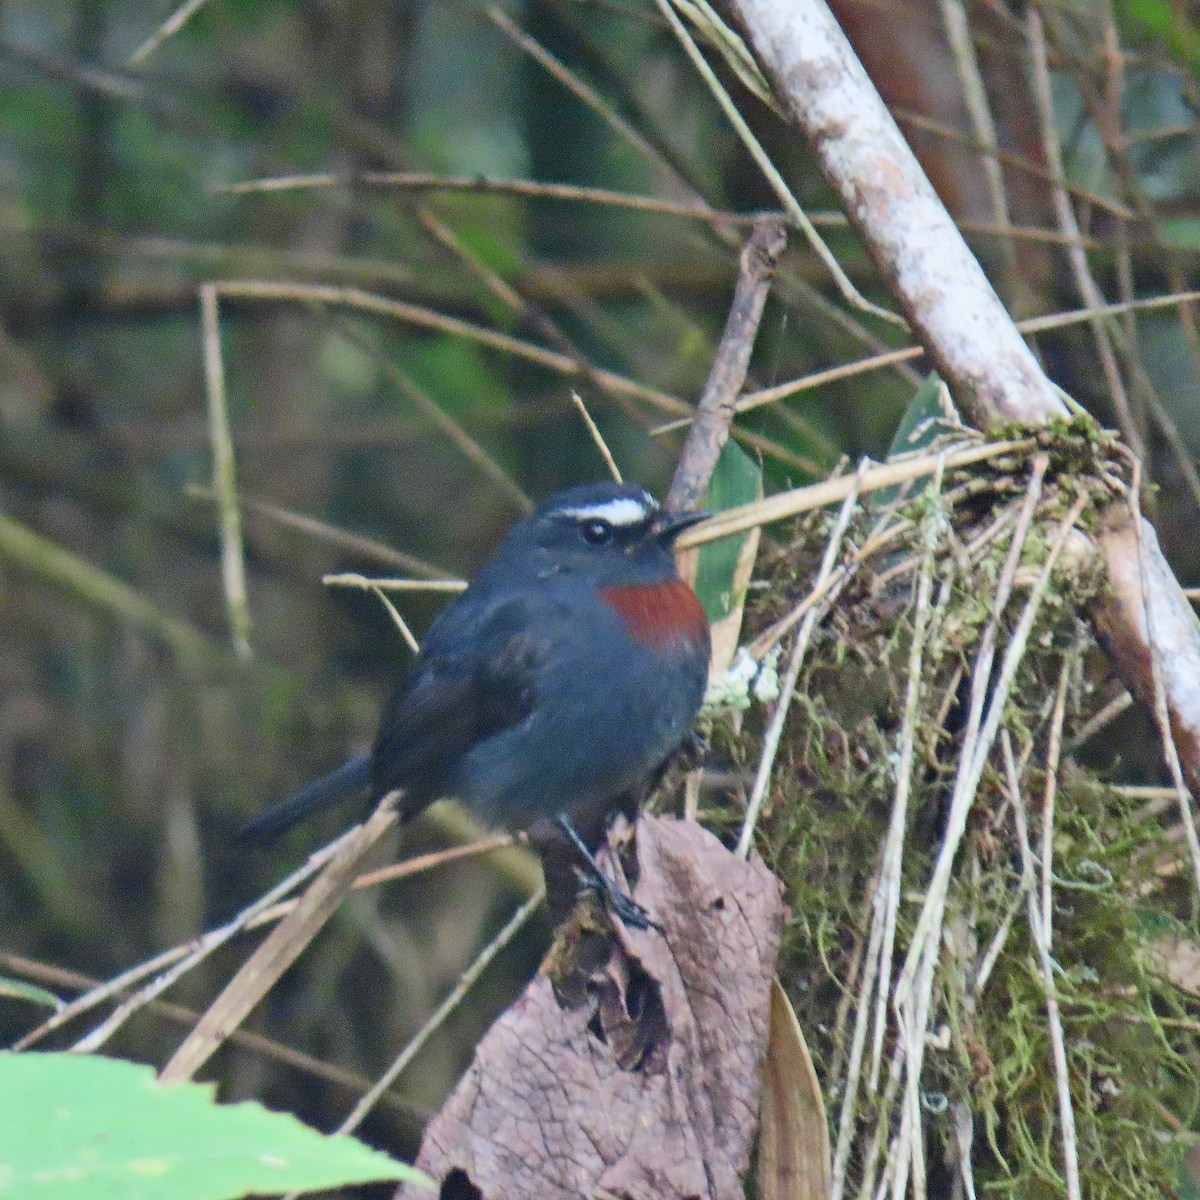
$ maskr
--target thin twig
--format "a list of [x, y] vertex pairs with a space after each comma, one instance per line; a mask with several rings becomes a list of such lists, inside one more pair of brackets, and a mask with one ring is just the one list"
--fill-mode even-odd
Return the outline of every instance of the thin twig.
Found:
[[855, 286], [822, 238], [730, 96], [700, 51], [691, 35], [676, 13], [670, 0], [657, 0], [658, 6], [698, 72], [709, 88], [730, 123], [771, 187], [791, 221], [802, 231], [810, 246], [822, 261], [844, 299], [855, 307], [891, 323], [907, 328], [907, 322], [899, 315], [868, 300]]
[[906, 1087], [893, 1182], [893, 1197], [902, 1198], [912, 1163], [916, 1180], [921, 1174], [914, 1159], [921, 1153], [921, 1114], [919, 1088], [925, 1041], [927, 995], [926, 984], [932, 988], [932, 965], [939, 947], [945, 900], [954, 860], [965, 829], [976, 782], [974, 771], [1001, 619], [1014, 584], [1017, 568], [1039, 502], [1048, 460], [1043, 453], [1034, 460], [1025, 500], [998, 582], [991, 617], [980, 640], [973, 672], [968, 717], [941, 847], [893, 996], [893, 1008], [901, 1031], [896, 1050], [903, 1056], [906, 1073]]
[[703, 544], [731, 534], [791, 517], [842, 501], [853, 492], [865, 493], [919, 479], [934, 473], [943, 454], [945, 471], [951, 470], [1010, 454], [1019, 454], [1036, 447], [1036, 439], [1029, 438], [1016, 441], [988, 443], [869, 466], [866, 459], [856, 475], [829, 479], [817, 484], [778, 493], [764, 499], [726, 510], [680, 535], [676, 544], [680, 549]]
[[[191, 941], [174, 947], [128, 970], [112, 980], [97, 984], [85, 995], [78, 997], [48, 1021], [23, 1037], [13, 1048], [18, 1050], [27, 1048], [67, 1021], [116, 996], [127, 996], [132, 985], [148, 975], [189, 957], [189, 969], [207, 956], [206, 939], [219, 937], [227, 927], [223, 926]], [[351, 886], [356, 890], [415, 875], [453, 861], [507, 848], [516, 840], [511, 835], [495, 835], [482, 839], [417, 856], [358, 876]], [[250, 931], [279, 921], [296, 907], [297, 899], [275, 901], [276, 897], [295, 887], [323, 863], [339, 844], [340, 839], [317, 852], [302, 868], [235, 918], [237, 930]], [[155, 995], [160, 994], [176, 976], [161, 988], [156, 986]]]
[[1140, 493], [1140, 461], [1133, 461], [1134, 485], [1130, 490], [1129, 499], [1136, 541], [1137, 563], [1142, 595], [1143, 618], [1153, 685], [1153, 709], [1165, 759], [1175, 788], [1195, 883], [1200, 891], [1200, 837], [1197, 833], [1191, 793], [1187, 785], [1172, 729], [1163, 673], [1162, 652], [1156, 634], [1154, 619], [1155, 608], [1149, 594], [1150, 565], [1148, 559], [1138, 497]]
[[404, 370], [369, 339], [365, 337], [348, 321], [338, 315], [324, 311], [324, 315], [341, 337], [367, 354], [420, 412], [488, 478], [523, 515], [532, 511], [534, 504], [509, 472], [456, 420], [448, 413]]
[[532, 37], [523, 30], [497, 6], [489, 5], [485, 11], [489, 20], [546, 71], [552, 77], [594, 113], [674, 184], [703, 202], [689, 182], [641, 133], [615, 111], [612, 106]]
[[480, 953], [445, 999], [370, 1090], [362, 1098], [337, 1129], [338, 1134], [349, 1133], [355, 1130], [383, 1093], [387, 1090], [456, 1007], [495, 957], [527, 922], [546, 897], [544, 883], [524, 904], [519, 907], [505, 926]]
[[[585, 203], [632, 210], [670, 217], [697, 220], [716, 225], [753, 225], [766, 216], [778, 215], [767, 212], [737, 213], [719, 210], [702, 203], [681, 202], [579, 185], [521, 179], [501, 179], [485, 175], [469, 176], [451, 176], [420, 172], [365, 172], [350, 173], [314, 173], [247, 180], [214, 188], [213, 194], [235, 195], [276, 192], [303, 189], [340, 187], [354, 189], [373, 187], [399, 188], [414, 191], [487, 193]], [[842, 213], [829, 212], [811, 215], [816, 224], [844, 226], [847, 221]], [[1056, 231], [1043, 231], [1056, 238]]]
[[[976, 139], [982, 148], [981, 160], [993, 216], [998, 227], [1005, 228], [1011, 224], [1002, 166], [995, 154], [999, 141], [989, 103], [986, 88], [972, 40], [966, 7], [962, 0], [940, 0], [939, 6], [943, 25], [955, 64], [963, 98]], [[1010, 270], [1016, 269], [1016, 249], [1011, 239], [1004, 239], [1005, 266]]]
[[[841, 380], [914, 361], [927, 353], [922, 346], [912, 347], [878, 353], [869, 357], [807, 374], [801, 377], [745, 394], [736, 403], [736, 412], [741, 413]], [[1125, 302], [1119, 302], [1025, 319], [1015, 323], [1018, 330], [1024, 333], [1044, 332], [1129, 312], [1175, 306], [1186, 301], [1200, 299], [1200, 291], [1189, 291]], [[649, 433], [656, 435], [674, 431], [687, 425], [691, 418], [680, 418], [652, 428]]]
[[343, 572], [322, 576], [322, 583], [327, 586], [350, 587], [362, 590], [407, 591], [460, 593], [466, 589], [467, 583], [461, 580], [447, 579], [436, 580], [384, 578], [372, 578], [353, 572]]
[[1122, 689], [1121, 693], [1107, 703], [1075, 732], [1068, 743], [1068, 749], [1073, 751], [1084, 744], [1129, 708], [1133, 703], [1133, 698], [1128, 691]]
[[168, 39], [176, 34], [191, 17], [203, 7], [207, 0], [185, 0], [185, 2], [168, 17], [151, 36], [144, 41], [129, 57], [125, 64], [126, 68], [138, 66]]
[[[372, 1085], [371, 1079], [322, 1060], [260, 1034], [238, 1029], [230, 1037], [230, 1042], [241, 1049], [286, 1066], [299, 1072], [360, 1094], [366, 1092]], [[101, 981], [78, 972], [11, 954], [0, 953], [0, 968], [49, 986], [84, 992], [101, 986]], [[192, 1028], [200, 1021], [202, 1014], [188, 1007], [155, 999], [146, 1006], [146, 1011], [185, 1028]], [[424, 1121], [428, 1112], [394, 1092], [387, 1092], [383, 1098], [387, 1104], [410, 1119]], [[117, 993], [119, 999], [127, 999], [130, 993]]]
[[1061, 752], [1067, 690], [1069, 679], [1069, 660], [1064, 660], [1060, 675], [1051, 722], [1043, 798], [1041, 860], [1042, 867], [1041, 892], [1041, 908], [1044, 934], [1048, 951], [1052, 942], [1053, 932], [1052, 877], [1054, 817]]
[[[397, 567], [434, 580], [446, 579], [448, 573], [442, 568], [370, 538], [348, 532], [312, 517], [290, 511], [279, 506], [242, 495], [241, 506], [247, 512], [387, 565]], [[212, 489], [200, 485], [190, 484], [184, 489], [187, 496], [212, 501], [217, 498]]]
[[[627, 397], [676, 416], [692, 416], [692, 407], [679, 398], [607, 370], [589, 365], [576, 357], [418, 305], [390, 299], [358, 288], [261, 280], [229, 280], [216, 285], [222, 297], [258, 300], [275, 300], [349, 307], [385, 316], [423, 328], [460, 337], [531, 362], [568, 377], [585, 377], [616, 397]], [[746, 430], [737, 430], [737, 439], [773, 458], [809, 474], [813, 464], [770, 439]]]
[[336, 849], [295, 907], [275, 928], [237, 972], [159, 1073], [159, 1080], [165, 1084], [188, 1079], [209, 1059], [325, 924], [352, 883], [358, 865], [396, 820], [395, 806], [399, 793], [387, 795], [368, 819], [335, 842]]
[[607, 444], [581, 396], [574, 389], [571, 393], [571, 401], [579, 413], [611, 476], [618, 483], [622, 483], [622, 474]]
[[[1077, 1137], [1065, 1042], [1051, 952], [1051, 937], [1045, 899], [1039, 900], [1034, 880], [1034, 865], [1024, 801], [1016, 775], [1009, 779], [1022, 858], [1022, 886], [1027, 896], [1031, 932], [1037, 948], [1055, 1071], [1068, 1200], [1082, 1200], [1078, 1158]], [[1049, 894], [1052, 863], [1048, 855], [1042, 862], [1043, 897]], [[1043, 842], [1049, 841], [1052, 847], [1052, 831], [1048, 839], [1043, 828]], [[1064, 678], [1068, 666], [1064, 663]]]
[[[1042, 19], [1035, 5], [1029, 5], [1026, 14], [1026, 28], [1032, 68], [1032, 89], [1038, 113], [1043, 147], [1049, 168], [1058, 182], [1065, 177], [1055, 115]], [[1120, 424], [1124, 439], [1139, 459], [1144, 458], [1145, 446], [1140, 427], [1134, 417], [1113, 349], [1108, 327], [1098, 315], [1090, 323], [1098, 355]], [[1079, 245], [1066, 246], [1067, 257], [1079, 296], [1085, 305], [1097, 310], [1104, 306], [1105, 299], [1089, 269], [1086, 253]], [[1052, 188], [1052, 199], [1060, 228], [1066, 233], [1077, 237], [1079, 230], [1069, 196], [1060, 181]]]
[[184, 664], [191, 666], [222, 660], [226, 653], [225, 644], [210, 643], [203, 635], [184, 620], [161, 611], [145, 597], [127, 584], [67, 550], [56, 541], [39, 534], [0, 511], [0, 557], [8, 560], [22, 570], [34, 573], [69, 595], [130, 626], [170, 648]]
[[[882, 526], [865, 540], [862, 546], [853, 551], [848, 560], [837, 567], [820, 587], [813, 587], [799, 604], [783, 617], [755, 636], [745, 647], [751, 658], [759, 661], [818, 603], [823, 601], [847, 582], [850, 574], [869, 558], [885, 549], [898, 538], [911, 531], [913, 522], [902, 518]], [[873, 585], [878, 583], [885, 573], [873, 577]]]
[[319, 871], [334, 854], [349, 835], [345, 834], [336, 841], [312, 854], [304, 864], [225, 924], [128, 970], [73, 1001], [17, 1042], [13, 1049], [23, 1050], [76, 1016], [96, 1006], [149, 975], [172, 963], [178, 964], [121, 1005], [121, 1019], [112, 1024], [112, 1017], [103, 1025], [104, 1032], [94, 1044], [87, 1037], [75, 1046], [76, 1050], [87, 1051], [102, 1043], [129, 1016], [148, 1001], [156, 997], [182, 975], [249, 925], [256, 916]]
[[[782, 684], [780, 695], [763, 739], [763, 746], [736, 852], [742, 858], [748, 858], [758, 817], [769, 786], [775, 760], [800, 671], [811, 635], [822, 609], [814, 608], [805, 617], [792, 650]], [[865, 460], [850, 481], [852, 485], [845, 498], [826, 547], [815, 585], [820, 588], [832, 572], [839, 556], [845, 531], [858, 500], [859, 489], [856, 485], [865, 473]]]
[[757, 224], [740, 257], [738, 278], [723, 332], [664, 506], [670, 511], [694, 510], [701, 500], [729, 434], [736, 399], [744, 383], [761, 318], [777, 262], [786, 246], [786, 227], [775, 218]]
[[831, 1179], [830, 1200], [841, 1200], [855, 1129], [860, 1078], [873, 992], [877, 994], [875, 1034], [869, 1087], [875, 1091], [892, 969], [896, 912], [898, 908], [903, 854], [903, 837], [906, 825], [925, 639], [928, 628], [933, 561], [943, 519], [940, 499], [943, 471], [936, 472], [922, 532], [924, 552], [918, 581], [913, 635], [908, 664], [908, 683], [900, 739], [900, 760], [896, 768], [896, 783], [892, 816], [881, 857], [880, 868], [872, 899], [873, 912], [863, 982], [858, 991], [858, 1007], [845, 1079]]
[[880, 953], [880, 987], [876, 1009], [869, 1084], [871, 1092], [876, 1091], [886, 1024], [886, 998], [891, 979], [897, 917], [899, 911], [904, 835], [907, 823], [907, 807], [911, 789], [917, 714], [920, 701], [924, 648], [930, 622], [930, 603], [932, 593], [934, 558], [946, 518], [941, 502], [943, 471], [938, 470], [925, 499], [926, 513], [922, 526], [923, 553], [918, 579], [913, 637], [910, 647], [906, 693], [892, 815], [884, 851], [885, 872], [881, 879], [880, 897], [883, 925], [883, 937]]
[[[1059, 527], [1012, 634], [991, 691], [986, 717], [975, 725], [979, 734], [964, 739], [964, 752], [951, 801], [944, 840], [896, 993], [896, 1006], [906, 1041], [908, 1097], [904, 1118], [910, 1120], [910, 1138], [902, 1142], [894, 1195], [902, 1195], [901, 1181], [910, 1160], [915, 1164], [920, 1151], [919, 1138], [920, 1102], [919, 1089], [934, 971], [940, 946], [942, 921], [953, 860], [966, 828], [966, 819], [1002, 719], [1008, 697], [1058, 558], [1088, 499], [1085, 493], [1079, 496]], [[972, 733], [971, 720], [982, 706], [984, 695], [974, 691], [976, 684], [985, 689], [988, 683], [977, 674], [973, 684], [971, 715], [968, 720], [968, 734]], [[1043, 455], [1035, 461], [1035, 472], [1046, 463]], [[1010, 556], [1013, 579], [1017, 561]]]
[[237, 493], [233, 451], [226, 401], [216, 285], [209, 283], [201, 285], [199, 291], [202, 317], [203, 353], [209, 433], [213, 459], [213, 490], [216, 494], [220, 517], [221, 561], [222, 578], [233, 646], [238, 657], [244, 659], [251, 655], [249, 636], [251, 626], [246, 587], [244, 553]]
[[406, 621], [383, 589], [372, 585], [368, 589], [382, 603], [406, 644], [414, 655], [419, 654], [420, 648], [419, 643]]
[[[222, 296], [231, 298], [321, 303], [371, 312], [423, 328], [454, 335], [531, 362], [566, 376], [587, 375], [584, 367], [573, 357], [423, 306], [395, 300], [355, 287], [261, 280], [226, 280], [217, 285]], [[628, 396], [675, 415], [691, 415], [691, 406], [682, 400], [614, 373], [597, 368], [594, 374], [608, 390]]]
[[546, 342], [567, 357], [575, 361], [584, 377], [600, 390], [608, 392], [618, 403], [623, 405], [630, 417], [636, 419], [638, 415], [625, 395], [608, 387], [603, 373], [597, 370], [591, 360], [544, 309], [528, 300], [476, 254], [443, 222], [426, 209], [421, 209], [419, 214], [423, 226], [438, 244], [448, 251], [495, 297], [503, 303]]

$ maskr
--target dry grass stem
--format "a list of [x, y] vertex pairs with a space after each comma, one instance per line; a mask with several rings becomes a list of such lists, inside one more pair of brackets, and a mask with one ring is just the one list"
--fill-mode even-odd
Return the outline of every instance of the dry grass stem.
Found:
[[[810, 637], [820, 611], [814, 607], [805, 617], [792, 650], [782, 684], [780, 696], [763, 739], [763, 747], [747, 807], [747, 811], [737, 846], [737, 855], [747, 858], [753, 841], [754, 829], [770, 782], [774, 761]], [[858, 501], [860, 483], [867, 470], [865, 459], [854, 476], [849, 479], [850, 486], [827, 544], [815, 586], [820, 589], [832, 572], [840, 551], [847, 526]]]
[[[510, 195], [616, 207], [668, 217], [697, 220], [719, 226], [734, 225], [751, 225], [764, 217], [781, 215], [773, 212], [737, 213], [719, 210], [702, 203], [676, 202], [660, 198], [579, 185], [521, 179], [502, 179], [489, 176], [452, 176], [423, 172], [396, 172], [365, 171], [352, 173], [312, 173], [247, 180], [214, 188], [213, 194], [233, 195], [254, 194], [325, 188], [393, 188], [416, 191]], [[844, 214], [829, 212], [811, 215], [816, 224], [846, 226]], [[1057, 239], [1057, 231], [1030, 231]]]
[[325, 924], [352, 883], [359, 863], [396, 821], [396, 792], [385, 798], [363, 824], [354, 827], [334, 843], [335, 849], [297, 904], [235, 974], [158, 1075], [163, 1084], [189, 1079], [215, 1052]]
[[579, 413], [611, 476], [618, 483], [623, 482], [622, 475], [618, 466], [607, 444], [581, 396], [577, 392], [571, 391], [571, 401]]
[[[877, 1088], [886, 1022], [887, 991], [891, 981], [897, 914], [899, 910], [904, 842], [913, 769], [916, 720], [921, 694], [922, 663], [931, 614], [934, 557], [943, 529], [948, 523], [940, 506], [942, 473], [940, 469], [935, 475], [925, 502], [926, 517], [921, 530], [923, 553], [917, 584], [913, 637], [909, 655], [907, 683], [900, 738], [900, 753], [896, 771], [896, 789], [884, 852], [882, 877], [874, 905], [874, 918], [882, 924], [879, 977], [881, 982], [876, 1005], [874, 1033], [868, 1086], [873, 1093]], [[863, 1008], [868, 1007], [869, 994], [863, 997]]]
[[407, 646], [414, 656], [419, 654], [420, 648], [419, 642], [402, 616], [384, 590], [372, 585], [369, 589], [383, 605]]
[[[1023, 508], [998, 582], [991, 618], [981, 639], [972, 678], [969, 713], [942, 843], [893, 998], [893, 1006], [901, 1033], [897, 1048], [903, 1047], [906, 1087], [892, 1188], [896, 1200], [904, 1195], [911, 1167], [914, 1187], [923, 1187], [923, 1172], [920, 1083], [933, 978], [939, 947], [947, 892], [953, 866], [991, 741], [985, 735], [984, 707], [992, 681], [992, 667], [1000, 621], [1012, 590], [1021, 554], [1036, 511], [1048, 462], [1044, 454], [1035, 458]], [[996, 726], [1008, 694], [997, 685], [990, 692]], [[1014, 637], [1008, 652], [1022, 647]], [[1036, 613], [1036, 605], [1027, 606], [1027, 612]]]
[[141, 64], [159, 47], [177, 33], [191, 17], [203, 7], [207, 0], [185, 0], [159, 27], [154, 34], [147, 39], [130, 55], [125, 64], [127, 69]]
[[[691, 416], [692, 407], [679, 398], [607, 370], [593, 366], [571, 354], [557, 351], [415, 304], [393, 300], [359, 288], [330, 285], [289, 283], [267, 280], [228, 280], [214, 286], [222, 297], [234, 299], [269, 300], [347, 307], [384, 316], [419, 327], [457, 336], [535, 364], [568, 377], [585, 377], [615, 397], [635, 400], [676, 416]], [[768, 438], [739, 428], [734, 434], [740, 441], [805, 474], [811, 473], [814, 464]]]
[[[1067, 1193], [1069, 1200], [1082, 1200], [1074, 1110], [1070, 1090], [1069, 1071], [1051, 949], [1051, 937], [1046, 906], [1052, 867], [1049, 860], [1042, 862], [1043, 890], [1039, 901], [1026, 811], [1019, 780], [1010, 769], [1010, 791], [1022, 860], [1022, 891], [1026, 894], [1031, 932], [1037, 949], [1053, 1055], [1062, 1134]], [[1049, 838], [1043, 833], [1043, 841], [1052, 843], [1052, 831]], [[1011, 748], [1007, 757], [1011, 763]]]
[[1004, 441], [921, 455], [902, 461], [873, 465], [865, 458], [855, 475], [830, 479], [820, 483], [775, 494], [762, 500], [726, 510], [709, 520], [683, 533], [676, 543], [680, 549], [696, 546], [739, 532], [843, 501], [851, 494], [861, 494], [906, 483], [936, 473], [944, 454], [944, 470], [948, 471], [1010, 454], [1021, 454], [1036, 447], [1036, 439], [1029, 438], [1013, 441]]
[[[985, 84], [975, 52], [966, 7], [960, 0], [940, 0], [939, 7], [948, 44], [952, 53], [962, 94], [976, 140], [981, 149], [981, 161], [994, 220], [999, 228], [1007, 228], [1011, 224], [1002, 166], [996, 156], [999, 141], [988, 98]], [[1011, 270], [1016, 266], [1015, 245], [1007, 239], [1004, 248], [1006, 266]]]
[[523, 904], [516, 910], [510, 920], [480, 952], [452, 990], [371, 1089], [364, 1095], [337, 1129], [338, 1134], [353, 1132], [381, 1097], [390, 1087], [429, 1039], [462, 1001], [466, 994], [498, 954], [526, 924], [546, 897], [544, 884]]
[[[258, 929], [277, 922], [294, 910], [299, 900], [278, 900], [279, 896], [295, 888], [324, 864], [348, 835], [344, 835], [313, 854], [301, 868], [240, 913], [231, 922], [192, 941], [172, 948], [106, 982], [88, 986], [87, 992], [68, 1004], [14, 1045], [14, 1050], [27, 1048], [75, 1017], [117, 996], [137, 1001], [136, 1007], [123, 1015], [121, 1024], [135, 1011], [200, 962], [236, 933]], [[409, 877], [455, 861], [504, 849], [523, 839], [507, 834], [498, 834], [471, 842], [424, 854], [359, 875], [350, 886], [358, 890]], [[166, 979], [154, 981], [152, 995], [134, 994], [128, 990], [142, 978], [184, 959], [186, 966]], [[80, 1043], [76, 1048], [93, 1048]]]
[[460, 594], [468, 585], [466, 581], [453, 579], [439, 579], [372, 578], [353, 572], [343, 572], [322, 576], [322, 583], [327, 586], [346, 587], [371, 591], [431, 592]]
[[[901, 517], [872, 533], [860, 548], [854, 550], [849, 561], [838, 566], [823, 583], [813, 587], [801, 602], [785, 616], [754, 637], [747, 646], [748, 653], [756, 660], [760, 660], [817, 604], [831, 597], [835, 590], [841, 588], [859, 566], [875, 555], [882, 552], [912, 529], [912, 522]], [[875, 577], [876, 583], [885, 580], [889, 574], [885, 571]]]
[[252, 654], [249, 639], [251, 624], [248, 604], [240, 513], [237, 496], [233, 449], [226, 400], [216, 284], [203, 284], [199, 290], [202, 320], [204, 372], [210, 443], [213, 457], [213, 490], [216, 495], [220, 517], [221, 555], [221, 572], [233, 646], [238, 657], [245, 659]]
[[662, 172], [666, 179], [687, 194], [704, 203], [684, 176], [644, 137], [609, 104], [601, 95], [522, 29], [497, 6], [488, 6], [485, 11], [492, 23], [561, 85], [585, 105], [649, 163]]
[[568, 376], [590, 375], [606, 389], [675, 415], [690, 415], [692, 407], [680, 399], [597, 367], [588, 371], [572, 356], [414, 304], [395, 300], [358, 288], [330, 285], [289, 283], [267, 280], [227, 280], [218, 285], [221, 296], [237, 299], [313, 302], [365, 311], [438, 332], [455, 335]]
[[[915, 361], [926, 353], [922, 346], [912, 346], [906, 348], [881, 352], [865, 358], [818, 371], [743, 395], [738, 400], [735, 407], [738, 413], [746, 412], [837, 381]], [[1150, 311], [1200, 300], [1200, 291], [1184, 291], [1124, 302], [1102, 303], [1097, 306], [1028, 318], [1015, 322], [1017, 329], [1028, 334], [1052, 331], [1095, 320], [1099, 317], [1113, 317], [1141, 311]], [[671, 432], [690, 424], [691, 417], [685, 417], [651, 428], [651, 436]]]
[[1154, 714], [1161, 741], [1164, 760], [1169, 770], [1179, 806], [1180, 822], [1184, 832], [1196, 888], [1200, 892], [1200, 836], [1197, 832], [1192, 796], [1186, 781], [1171, 725], [1171, 720], [1163, 677], [1162, 651], [1156, 633], [1153, 616], [1154, 608], [1149, 596], [1149, 568], [1143, 534], [1139, 502], [1140, 462], [1134, 459], [1135, 486], [1130, 489], [1129, 501], [1137, 545], [1137, 558], [1142, 594], [1142, 616], [1145, 626], [1154, 691]]
[[128, 624], [171, 650], [188, 667], [219, 661], [224, 655], [224, 648], [213, 643], [185, 621], [162, 611], [146, 597], [126, 583], [61, 546], [58, 542], [40, 534], [0, 511], [0, 556], [109, 617]]
[[[1061, 181], [1065, 176], [1051, 90], [1051, 84], [1042, 19], [1036, 7], [1032, 6], [1026, 12], [1026, 28], [1031, 60], [1033, 92], [1039, 119], [1042, 144], [1048, 165], [1056, 181], [1052, 191], [1052, 198], [1059, 226], [1065, 234], [1077, 237], [1080, 231], [1069, 196]], [[1133, 416], [1129, 399], [1104, 318], [1096, 315], [1090, 322], [1099, 358], [1125, 441], [1139, 459], [1144, 457], [1145, 448], [1139, 425]], [[1065, 248], [1078, 294], [1085, 306], [1097, 313], [1105, 306], [1105, 299], [1090, 271], [1085, 251], [1077, 244]]]
[[[282, 1064], [299, 1072], [360, 1094], [368, 1090], [373, 1083], [370, 1079], [317, 1058], [259, 1034], [239, 1029], [230, 1035], [230, 1042], [253, 1054]], [[67, 988], [78, 991], [89, 991], [100, 986], [100, 981], [77, 972], [14, 955], [0, 953], [0, 965], [16, 974], [53, 988]], [[192, 1028], [200, 1021], [202, 1014], [184, 1006], [154, 999], [146, 1007], [146, 1011], [184, 1028]], [[383, 1098], [389, 1106], [411, 1118], [426, 1118], [426, 1113], [394, 1092], [387, 1092]], [[127, 999], [130, 992], [117, 993], [120, 999]]]
[[399, 389], [416, 409], [437, 429], [509, 500], [520, 514], [531, 512], [534, 504], [509, 472], [454, 418], [425, 391], [412, 376], [385, 354], [368, 338], [363, 336], [349, 321], [316, 305], [317, 309], [342, 338], [367, 355]]
[[901, 316], [870, 301], [857, 289], [822, 238], [709, 64], [700, 51], [690, 33], [676, 13], [671, 0], [657, 0], [658, 7], [743, 144], [775, 193], [788, 217], [803, 233], [810, 246], [825, 266], [843, 298], [857, 309], [907, 329], [907, 324]]
[[[285, 527], [294, 529], [309, 536], [374, 560], [434, 580], [445, 578], [450, 574], [441, 567], [395, 549], [373, 539], [350, 533], [312, 517], [296, 513], [272, 504], [242, 495], [241, 502], [243, 510]], [[187, 485], [185, 495], [212, 501], [218, 498], [212, 489], [197, 485]]]
[[248, 926], [256, 916], [320, 871], [336, 854], [349, 835], [347, 834], [311, 855], [303, 865], [224, 925], [123, 973], [67, 1005], [41, 1026], [19, 1042], [15, 1048], [22, 1049], [76, 1016], [91, 1009], [168, 964], [175, 964], [125, 1002], [100, 1026], [72, 1047], [76, 1052], [89, 1052], [99, 1047], [135, 1012]]
[[[872, 916], [863, 981], [857, 992], [858, 1002], [838, 1124], [837, 1141], [833, 1157], [830, 1200], [841, 1200], [856, 1124], [860, 1076], [873, 994], [878, 993], [877, 1014], [882, 1013], [890, 989], [894, 934], [894, 912], [889, 937], [887, 920], [893, 889], [898, 904], [908, 786], [911, 770], [914, 710], [920, 687], [919, 670], [929, 606], [929, 591], [932, 579], [932, 555], [938, 539], [938, 522], [932, 519], [924, 533], [926, 552], [918, 582], [916, 624], [910, 663], [909, 685], [901, 734], [901, 762], [897, 769], [897, 784], [892, 817], [872, 897]], [[882, 1045], [883, 1015], [877, 1015], [877, 1038], [873, 1053], [870, 1089], [876, 1090], [877, 1054]], [[933, 496], [941, 495], [942, 469], [934, 473]]]

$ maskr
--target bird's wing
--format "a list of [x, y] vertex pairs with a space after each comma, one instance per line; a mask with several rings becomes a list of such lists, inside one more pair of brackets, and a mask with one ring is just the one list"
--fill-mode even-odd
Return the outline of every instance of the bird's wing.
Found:
[[377, 795], [397, 787], [406, 789], [417, 807], [433, 799], [449, 768], [473, 746], [523, 719], [534, 705], [536, 669], [547, 648], [527, 634], [529, 624], [525, 601], [511, 599], [470, 614], [459, 611], [452, 620], [434, 622], [410, 678], [388, 699], [372, 754], [373, 784]]

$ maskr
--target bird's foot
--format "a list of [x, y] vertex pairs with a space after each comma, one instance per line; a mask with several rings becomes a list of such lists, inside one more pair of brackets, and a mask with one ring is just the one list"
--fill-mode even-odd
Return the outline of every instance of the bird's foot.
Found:
[[651, 918], [647, 910], [602, 873], [597, 873], [584, 879], [582, 883], [581, 891], [594, 891], [602, 897], [613, 915], [617, 917], [624, 925], [640, 930], [653, 929], [661, 933], [663, 928]]
[[612, 913], [626, 925], [641, 930], [652, 928], [662, 933], [661, 927], [652, 920], [647, 911], [630, 896], [624, 892], [605, 874], [591, 851], [584, 842], [565, 813], [556, 817], [556, 822], [573, 845], [587, 867], [583, 875], [583, 888], [597, 891], [605, 898]]

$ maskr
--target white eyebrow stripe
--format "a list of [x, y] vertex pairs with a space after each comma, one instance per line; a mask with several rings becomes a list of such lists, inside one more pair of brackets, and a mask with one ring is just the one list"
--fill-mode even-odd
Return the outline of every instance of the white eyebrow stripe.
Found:
[[623, 527], [642, 523], [649, 519], [655, 507], [646, 501], [630, 498], [618, 498], [596, 504], [558, 510], [559, 515], [569, 517], [580, 521], [603, 520], [614, 526]]

